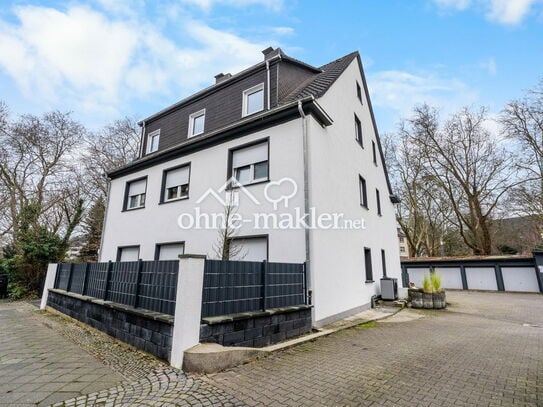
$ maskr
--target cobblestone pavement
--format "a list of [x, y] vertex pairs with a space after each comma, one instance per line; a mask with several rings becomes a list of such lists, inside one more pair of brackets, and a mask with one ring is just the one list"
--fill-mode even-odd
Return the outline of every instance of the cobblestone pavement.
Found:
[[29, 304], [0, 302], [0, 406], [44, 406], [52, 404], [56, 406], [239, 406], [246, 405], [230, 395], [195, 377], [188, 376], [151, 356], [119, 342], [100, 332], [50, 313], [42, 313]]
[[[169, 406], [180, 405], [217, 406], [366, 406], [543, 406], [543, 297], [539, 295], [486, 293], [449, 292], [448, 299], [452, 304], [447, 311], [423, 311], [407, 310], [387, 319], [343, 331], [275, 354], [270, 357], [217, 374], [204, 376], [185, 375], [150, 356], [119, 343], [103, 334], [50, 314], [32, 312], [19, 306], [0, 304], [0, 362], [7, 355], [22, 354], [20, 345], [6, 350], [4, 334], [6, 316], [18, 307], [19, 317], [10, 324], [34, 326], [35, 332], [47, 342], [53, 341], [56, 345], [43, 345], [43, 352], [61, 348], [64, 356], [75, 353], [86, 361], [85, 366], [96, 366], [111, 375], [114, 386], [100, 383], [103, 390], [69, 399], [56, 406], [123, 405]], [[0, 378], [0, 402], [5, 395]], [[5, 365], [0, 364], [0, 377], [2, 379]], [[48, 331], [44, 324], [54, 328]], [[8, 405], [18, 405], [15, 400]], [[30, 375], [24, 371], [20, 376]]]
[[[207, 376], [208, 382], [232, 394], [249, 405], [260, 406], [525, 406], [543, 406], [543, 299], [542, 295], [516, 294], [450, 292], [447, 297], [453, 304], [447, 311], [423, 311], [407, 310], [381, 322], [343, 331], [274, 355], [268, 358], [221, 373]], [[422, 318], [406, 322], [409, 313]]]
[[122, 377], [109, 367], [105, 366], [75, 344], [55, 333], [43, 324], [30, 317], [33, 307], [24, 303], [10, 303], [2, 302], [0, 306], [0, 405], [48, 405], [58, 401], [107, 388], [120, 381]]

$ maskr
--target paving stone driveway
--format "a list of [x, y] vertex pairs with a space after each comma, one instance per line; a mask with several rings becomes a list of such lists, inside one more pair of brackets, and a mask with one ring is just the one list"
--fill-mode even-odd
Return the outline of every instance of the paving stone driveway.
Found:
[[[448, 299], [454, 304], [446, 311], [404, 311], [371, 327], [346, 330], [274, 355], [266, 359], [206, 378], [210, 383], [227, 391], [249, 405], [270, 406], [366, 406], [543, 406], [543, 296], [530, 294], [449, 292]], [[409, 315], [422, 318], [403, 323]]]
[[[151, 357], [121, 345], [102, 334], [49, 315], [37, 315], [25, 309], [14, 315], [13, 305], [0, 305], [0, 404], [17, 405], [20, 401], [5, 399], [11, 395], [4, 389], [4, 375], [12, 364], [19, 363], [26, 347], [36, 347], [37, 351], [26, 358], [26, 363], [40, 363], [37, 359], [51, 353], [50, 363], [55, 362], [55, 356], [68, 358], [68, 363], [77, 363], [69, 355], [77, 355], [87, 367], [100, 370], [109, 378], [98, 383], [103, 390], [73, 398], [57, 405], [158, 405], [240, 406], [244, 405], [277, 406], [543, 406], [543, 295], [449, 292], [447, 297], [452, 304], [447, 311], [403, 311], [395, 316], [377, 323], [347, 330], [277, 353], [270, 357], [217, 374], [204, 376], [188, 376], [171, 368]], [[12, 345], [6, 344], [6, 325], [26, 333], [27, 341], [21, 340]], [[18, 377], [33, 376], [47, 367], [38, 365], [35, 371], [23, 371]], [[34, 343], [27, 327], [32, 327], [42, 347]], [[117, 383], [109, 387], [109, 381]], [[54, 328], [49, 330], [44, 323]]]

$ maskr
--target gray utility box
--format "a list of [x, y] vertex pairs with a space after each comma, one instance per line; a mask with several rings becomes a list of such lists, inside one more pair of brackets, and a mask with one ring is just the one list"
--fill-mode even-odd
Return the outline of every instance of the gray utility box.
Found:
[[381, 285], [381, 298], [384, 300], [389, 300], [393, 301], [398, 299], [398, 291], [397, 278], [384, 277], [380, 279]]

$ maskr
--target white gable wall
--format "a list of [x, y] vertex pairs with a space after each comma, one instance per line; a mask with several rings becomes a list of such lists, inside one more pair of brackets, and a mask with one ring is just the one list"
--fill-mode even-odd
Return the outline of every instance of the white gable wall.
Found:
[[[333, 125], [323, 129], [311, 118], [309, 127], [310, 175], [310, 204], [321, 212], [340, 212], [350, 219], [364, 218], [366, 225], [366, 230], [315, 230], [311, 232], [311, 268], [313, 296], [317, 326], [349, 313], [355, 313], [369, 306], [372, 295], [380, 293], [380, 279], [382, 275], [381, 249], [385, 250], [388, 276], [397, 278], [401, 287], [401, 273], [394, 207], [390, 200], [382, 161], [377, 148], [377, 166], [373, 162], [371, 140], [377, 142], [367, 101], [363, 92], [363, 105], [357, 98], [356, 81], [364, 87], [356, 58], [318, 102], [334, 121]], [[371, 248], [374, 283], [365, 283], [364, 247]], [[360, 206], [359, 183], [359, 173], [366, 179], [369, 210]], [[355, 140], [355, 112], [362, 123], [364, 149]], [[382, 216], [377, 215], [376, 188], [380, 191]]]

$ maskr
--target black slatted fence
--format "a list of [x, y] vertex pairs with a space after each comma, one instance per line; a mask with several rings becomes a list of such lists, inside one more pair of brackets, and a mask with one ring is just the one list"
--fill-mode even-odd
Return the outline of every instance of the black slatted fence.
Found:
[[84, 295], [148, 310], [174, 315], [179, 262], [175, 260], [161, 261], [140, 261], [131, 262], [85, 263], [62, 263], [58, 265], [55, 288]]
[[307, 304], [306, 285], [306, 268], [304, 264], [257, 262], [210, 260], [206, 260], [204, 272], [202, 317], [208, 317], [229, 314], [262, 310], [281, 307], [302, 305]]

